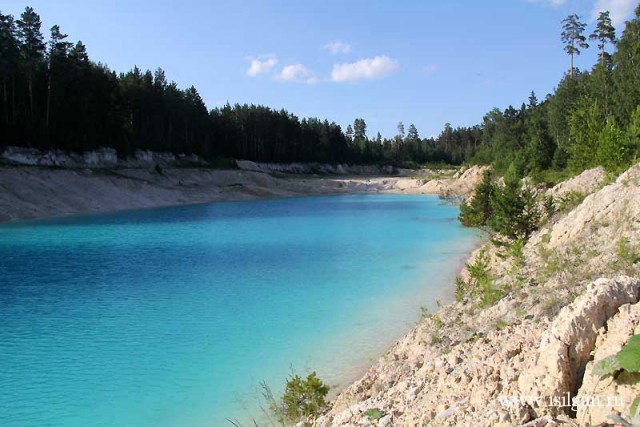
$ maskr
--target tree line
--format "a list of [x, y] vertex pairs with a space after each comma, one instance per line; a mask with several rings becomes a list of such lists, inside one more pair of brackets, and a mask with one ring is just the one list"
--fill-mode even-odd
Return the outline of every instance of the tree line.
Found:
[[[635, 9], [635, 18], [628, 22], [622, 37], [618, 40], [608, 12], [602, 12], [597, 19], [596, 27], [587, 39], [597, 41], [598, 61], [591, 71], [580, 71], [574, 67], [574, 57], [589, 47], [585, 33], [586, 26], [575, 13], [564, 20], [561, 37], [570, 61], [570, 68], [554, 92], [540, 104], [533, 93], [520, 110], [509, 106], [505, 111], [494, 110], [485, 116], [483, 125], [484, 137], [483, 145], [473, 157], [474, 161], [493, 164], [493, 171], [486, 172], [472, 199], [462, 204], [459, 219], [466, 226], [486, 226], [520, 244], [562, 205], [573, 203], [571, 199], [555, 200], [549, 197], [540, 200], [529, 184], [522, 184], [521, 177], [528, 175], [535, 179], [551, 181], [601, 164], [609, 174], [616, 174], [638, 161], [640, 150], [640, 5]], [[612, 55], [605, 49], [614, 45], [615, 51]], [[498, 174], [503, 176], [502, 184], [497, 182]]]
[[448, 125], [441, 138], [421, 139], [415, 126], [411, 126], [406, 136], [400, 123], [398, 136], [388, 139], [367, 136], [365, 120], [357, 119], [344, 131], [335, 123], [315, 118], [300, 118], [288, 112], [259, 105], [228, 105], [208, 110], [195, 86], [183, 90], [174, 82], [168, 80], [162, 69], [142, 71], [137, 66], [125, 73], [117, 73], [101, 63], [90, 60], [85, 46], [81, 41], [71, 43], [58, 25], [51, 26], [48, 41], [43, 37], [41, 17], [28, 6], [18, 18], [0, 13], [0, 147], [12, 145], [80, 152], [89, 151], [101, 146], [114, 147], [121, 156], [129, 155], [139, 149], [180, 153], [195, 153], [207, 158], [226, 157], [275, 162], [311, 161], [362, 163], [373, 162], [422, 163], [431, 161], [459, 163], [471, 155], [470, 149], [479, 145], [480, 127], [451, 129]]
[[[587, 27], [575, 13], [562, 22], [561, 38], [570, 63], [569, 69], [553, 92], [540, 102], [534, 93], [519, 108], [493, 109], [485, 115], [480, 125], [454, 128], [448, 123], [437, 137], [422, 138], [413, 124], [407, 128], [400, 122], [395, 137], [369, 136], [365, 119], [358, 118], [344, 130], [336, 123], [316, 118], [300, 118], [286, 111], [259, 105], [229, 105], [208, 110], [195, 86], [183, 89], [166, 77], [162, 69], [143, 71], [136, 67], [125, 73], [117, 73], [102, 63], [91, 61], [83, 42], [71, 43], [59, 27], [54, 25], [46, 42], [42, 33], [40, 16], [28, 6], [17, 20], [0, 12], [0, 146], [14, 145], [81, 152], [103, 146], [114, 147], [122, 157], [139, 149], [198, 154], [206, 158], [226, 157], [275, 162], [308, 161], [363, 163], [387, 162], [409, 166], [427, 163], [493, 163], [496, 171], [503, 173], [512, 164], [520, 175], [549, 176], [557, 173], [576, 172], [600, 164], [613, 171], [630, 163], [638, 153], [640, 120], [640, 5], [619, 40], [608, 12], [601, 13], [591, 34], [586, 35]], [[578, 70], [573, 59], [589, 47], [588, 41], [594, 41], [598, 49], [598, 62], [588, 71]]]
[[[469, 161], [477, 163], [492, 163], [497, 173], [503, 173], [512, 165], [519, 176], [530, 175], [544, 179], [555, 174], [573, 174], [600, 164], [612, 172], [620, 171], [636, 160], [640, 149], [640, 4], [632, 20], [628, 21], [622, 36], [618, 39], [608, 11], [600, 13], [592, 33], [586, 35], [587, 25], [575, 14], [568, 16], [562, 23], [561, 39], [569, 59], [569, 69], [553, 92], [540, 102], [533, 92], [527, 102], [516, 108], [509, 106], [505, 110], [495, 109], [485, 115], [482, 126], [483, 134], [481, 146]], [[588, 41], [595, 41], [599, 53], [597, 62], [590, 71], [581, 71], [574, 66], [574, 58], [590, 46]]]

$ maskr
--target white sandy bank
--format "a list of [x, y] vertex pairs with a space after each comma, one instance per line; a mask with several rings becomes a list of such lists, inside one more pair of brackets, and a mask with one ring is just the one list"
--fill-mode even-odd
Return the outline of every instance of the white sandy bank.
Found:
[[482, 168], [474, 167], [462, 172], [451, 171], [448, 175], [437, 172], [425, 171], [417, 177], [395, 177], [345, 176], [323, 177], [239, 170], [218, 170], [202, 168], [164, 168], [160, 174], [152, 168], [139, 168], [59, 169], [36, 166], [0, 166], [0, 222], [21, 219], [31, 219], [71, 214], [230, 200], [243, 200], [259, 198], [348, 193], [467, 194], [481, 176]]

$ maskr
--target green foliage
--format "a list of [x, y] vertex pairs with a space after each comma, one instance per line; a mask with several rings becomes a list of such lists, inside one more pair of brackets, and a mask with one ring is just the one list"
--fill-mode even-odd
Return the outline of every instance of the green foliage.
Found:
[[505, 179], [505, 186], [495, 192], [492, 201], [493, 216], [491, 219], [491, 225], [494, 230], [510, 238], [527, 240], [533, 231], [539, 227], [542, 215], [538, 206], [536, 195], [528, 185], [521, 186], [518, 180]]
[[582, 203], [585, 198], [585, 194], [574, 190], [571, 190], [561, 197], [558, 203], [558, 210], [563, 213], [569, 212]]
[[573, 66], [573, 59], [574, 55], [580, 55], [581, 51], [580, 49], [585, 49], [590, 46], [586, 43], [586, 38], [584, 35], [586, 24], [580, 21], [580, 17], [576, 14], [572, 14], [562, 21], [563, 25], [563, 30], [561, 35], [561, 39], [565, 46], [564, 48], [571, 58], [571, 74], [572, 76], [574, 71]]
[[589, 37], [590, 40], [598, 40], [598, 47], [601, 51], [601, 65], [605, 65], [605, 60], [608, 55], [605, 51], [605, 48], [608, 43], [614, 44], [616, 40], [615, 28], [613, 26], [609, 11], [600, 12], [597, 22], [596, 28]]
[[632, 404], [630, 408], [630, 416], [633, 418], [637, 416], [638, 416], [638, 412], [640, 408], [640, 396], [637, 396], [632, 403]]
[[583, 97], [578, 103], [575, 109], [569, 117], [569, 126], [572, 137], [572, 141], [568, 148], [570, 156], [568, 163], [569, 168], [574, 172], [578, 172], [597, 165], [597, 147], [601, 130], [605, 124], [605, 120], [597, 101], [589, 97]]
[[429, 312], [428, 308], [425, 306], [421, 306], [420, 309], [420, 321], [424, 321], [431, 318], [431, 314]]
[[617, 355], [613, 355], [601, 360], [595, 364], [592, 370], [592, 374], [600, 376], [609, 375], [614, 373], [622, 368], [619, 359]]
[[292, 422], [296, 422], [311, 416], [317, 416], [326, 407], [326, 403], [325, 399], [329, 391], [329, 386], [316, 376], [316, 372], [313, 372], [304, 379], [297, 375], [293, 376], [287, 380], [285, 391], [282, 397], [282, 405], [283, 411], [288, 420]]
[[467, 286], [466, 282], [459, 276], [457, 276], [455, 280], [455, 299], [458, 303], [463, 301], [466, 294], [466, 290]]
[[493, 215], [492, 200], [496, 191], [496, 187], [492, 180], [492, 175], [490, 171], [485, 171], [482, 182], [477, 187], [473, 198], [460, 206], [459, 220], [466, 226], [479, 226], [486, 225]]
[[495, 327], [498, 331], [499, 330], [503, 329], [509, 326], [509, 323], [502, 319], [500, 319], [495, 323]]
[[607, 124], [603, 127], [598, 136], [597, 161], [605, 168], [607, 172], [620, 172], [630, 165], [633, 152], [633, 146], [626, 133], [619, 129], [615, 123], [614, 119], [610, 118]]
[[[115, 148], [122, 158], [139, 149], [201, 155], [219, 167], [221, 158], [274, 162], [315, 161], [338, 163], [367, 163], [417, 166], [421, 164], [492, 164], [495, 175], [504, 174], [512, 164], [520, 177], [528, 173], [543, 182], [556, 181], [567, 173], [567, 167], [573, 174], [601, 163], [614, 174], [638, 159], [640, 140], [640, 15], [629, 20], [619, 41], [614, 44], [615, 32], [607, 11], [600, 14], [590, 39], [597, 41], [600, 55], [594, 69], [581, 71], [572, 66], [554, 90], [540, 102], [534, 93], [519, 107], [494, 108], [485, 115], [480, 125], [453, 128], [448, 122], [436, 138], [421, 138], [417, 128], [411, 124], [405, 136], [404, 126], [394, 138], [368, 137], [365, 119], [358, 118], [344, 130], [338, 124], [316, 118], [301, 119], [288, 112], [257, 105], [227, 105], [209, 110], [195, 87], [182, 88], [167, 79], [161, 68], [155, 71], [134, 69], [120, 74], [91, 60], [82, 42], [71, 43], [59, 26], [53, 25], [48, 42], [42, 35], [40, 16], [31, 8], [26, 8], [19, 19], [0, 14], [0, 143], [0, 148], [9, 142], [36, 148], [83, 152], [102, 146]], [[587, 47], [584, 24], [575, 13], [563, 21], [561, 39], [571, 59]], [[488, 196], [462, 206], [461, 218], [466, 225], [488, 225], [492, 216], [489, 192], [479, 191]], [[606, 46], [616, 46], [611, 56], [606, 50]]]
[[629, 372], [640, 372], [640, 335], [634, 335], [630, 340], [620, 351], [617, 355], [621, 368]]
[[627, 274], [634, 274], [634, 268], [635, 264], [640, 263], [640, 253], [637, 247], [634, 247], [629, 240], [623, 236], [621, 236], [618, 241], [618, 245], [617, 252], [618, 258], [616, 263], [616, 267], [623, 269]]
[[512, 242], [508, 250], [507, 254], [512, 260], [512, 265], [515, 270], [523, 268], [525, 263], [524, 253], [524, 249], [525, 241], [520, 238]]
[[624, 370], [628, 372], [635, 373], [640, 372], [640, 335], [634, 335], [619, 352], [602, 360], [595, 364], [592, 371], [592, 375], [604, 376], [613, 374], [620, 370]]
[[465, 286], [465, 290], [473, 297], [479, 298], [481, 308], [491, 306], [504, 297], [504, 289], [497, 287], [491, 274], [489, 265], [489, 258], [485, 251], [481, 250], [472, 264], [465, 264], [470, 277], [469, 281]]
[[373, 408], [365, 411], [364, 414], [369, 420], [369, 421], [374, 422], [378, 421], [383, 417], [385, 416], [385, 412], [381, 410], [378, 408]]

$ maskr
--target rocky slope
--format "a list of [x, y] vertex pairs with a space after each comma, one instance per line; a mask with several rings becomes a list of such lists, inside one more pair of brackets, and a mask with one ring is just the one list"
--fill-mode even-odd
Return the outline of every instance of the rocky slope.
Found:
[[[324, 177], [243, 170], [216, 170], [207, 168], [177, 167], [166, 166], [159, 169], [149, 165], [132, 167], [120, 164], [108, 168], [106, 163], [100, 163], [98, 167], [4, 166], [0, 166], [0, 222], [17, 219], [30, 219], [69, 214], [219, 201], [320, 194], [377, 193], [439, 194], [443, 188], [452, 194], [464, 194], [475, 185], [479, 167], [470, 168], [466, 173], [453, 176], [454, 170], [446, 174], [426, 170], [417, 177], [336, 176]], [[159, 160], [159, 155], [153, 154], [150, 159]], [[144, 160], [147, 153], [140, 153], [140, 159]]]
[[[469, 264], [486, 264], [490, 283], [481, 298], [466, 297], [426, 317], [408, 334], [400, 340], [358, 381], [339, 394], [326, 414], [317, 420], [317, 426], [382, 426], [465, 425], [469, 426], [556, 425], [599, 425], [612, 413], [627, 414], [633, 397], [640, 394], [639, 385], [604, 381], [591, 375], [592, 363], [618, 351], [633, 334], [639, 332], [640, 256], [640, 164], [603, 188], [605, 177], [601, 170], [588, 171], [547, 191], [558, 202], [570, 192], [592, 192], [576, 206], [567, 205], [533, 236], [521, 250], [498, 247], [489, 242], [472, 255]], [[579, 407], [577, 412], [559, 405], [569, 392], [572, 396], [621, 395], [627, 400], [592, 408]], [[375, 424], [363, 414], [374, 407], [386, 414]], [[466, 268], [461, 274], [468, 284], [475, 280]]]

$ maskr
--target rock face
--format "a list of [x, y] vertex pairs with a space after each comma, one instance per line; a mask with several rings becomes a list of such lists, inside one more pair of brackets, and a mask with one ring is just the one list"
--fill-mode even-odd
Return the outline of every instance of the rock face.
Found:
[[578, 402], [589, 402], [595, 396], [601, 396], [597, 405], [579, 405], [576, 418], [582, 425], [600, 425], [608, 421], [607, 417], [612, 414], [618, 414], [629, 418], [629, 407], [639, 393], [637, 382], [640, 378], [639, 374], [620, 373], [619, 380], [613, 380], [611, 376], [603, 379], [591, 373], [595, 364], [605, 358], [616, 354], [628, 341], [634, 335], [640, 334], [640, 303], [622, 305], [616, 314], [607, 322], [606, 326], [599, 329], [592, 361], [587, 364], [582, 385], [577, 395]]
[[258, 172], [275, 172], [293, 174], [304, 174], [309, 175], [313, 174], [324, 175], [399, 175], [399, 170], [390, 165], [377, 166], [361, 165], [333, 164], [313, 162], [307, 163], [301, 163], [297, 162], [291, 163], [276, 163], [256, 162], [245, 160], [237, 160], [236, 163], [239, 169]]
[[600, 188], [606, 179], [606, 174], [603, 167], [598, 167], [596, 168], [587, 170], [576, 176], [558, 184], [549, 190], [548, 194], [552, 196], [556, 199], [562, 198], [571, 192], [575, 192], [585, 194], [591, 194]]
[[146, 168], [153, 167], [157, 164], [164, 167], [170, 167], [207, 166], [207, 162], [195, 154], [188, 155], [184, 154], [161, 153], [141, 150], [137, 150], [134, 156], [125, 160], [118, 159], [117, 151], [113, 148], [101, 147], [93, 151], [89, 151], [82, 154], [64, 152], [59, 150], [49, 151], [41, 151], [37, 149], [9, 146], [3, 150], [0, 156], [0, 160], [13, 165], [44, 166], [52, 166], [68, 168], [113, 168], [117, 167], [128, 168]]
[[[318, 426], [346, 426], [369, 425], [362, 413], [371, 408], [381, 408], [390, 418], [389, 425], [400, 426], [510, 426], [514, 425], [547, 426], [576, 422], [567, 418], [577, 416], [540, 399], [557, 398], [592, 395], [595, 384], [607, 395], [619, 394], [629, 398], [640, 394], [639, 386], [602, 381], [588, 376], [593, 362], [615, 352], [638, 330], [640, 254], [640, 165], [636, 165], [611, 184], [601, 188], [604, 173], [600, 170], [589, 171], [549, 191], [550, 196], [557, 197], [579, 188], [584, 194], [594, 191], [569, 212], [554, 215], [545, 226], [531, 237], [518, 256], [489, 242], [473, 253], [468, 263], [472, 264], [482, 256], [488, 264], [489, 290], [480, 290], [480, 296], [465, 295], [460, 302], [449, 304], [423, 321], [397, 343], [356, 382], [345, 389], [336, 397], [327, 413], [318, 419]], [[612, 406], [597, 410], [579, 411], [577, 415], [595, 423], [603, 421], [612, 410], [622, 411]], [[488, 291], [502, 293], [498, 303], [482, 303]], [[466, 267], [460, 274], [467, 286], [474, 280]], [[481, 171], [475, 170], [467, 173], [482, 176]]]
[[[640, 280], [624, 276], [614, 279], [599, 279], [589, 285], [584, 293], [573, 303], [562, 309], [549, 328], [542, 336], [541, 342], [535, 357], [535, 363], [525, 368], [518, 382], [521, 395], [546, 400], [551, 397], [571, 395], [575, 396], [582, 381], [587, 363], [595, 346], [598, 330], [607, 324], [607, 320], [616, 314], [620, 306], [627, 304], [636, 304], [640, 295]], [[564, 408], [551, 407], [542, 405], [534, 408], [537, 414], [557, 413]]]

